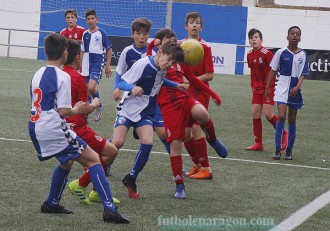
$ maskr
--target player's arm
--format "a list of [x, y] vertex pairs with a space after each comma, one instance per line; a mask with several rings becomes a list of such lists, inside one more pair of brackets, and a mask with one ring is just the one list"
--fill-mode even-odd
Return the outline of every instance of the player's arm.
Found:
[[221, 100], [219, 96], [208, 86], [198, 78], [196, 78], [190, 66], [185, 64], [181, 64], [181, 65], [183, 68], [185, 75], [186, 79], [196, 88], [200, 89], [201, 91], [205, 92], [211, 96], [217, 105], [219, 105], [221, 104]]
[[84, 109], [84, 114], [87, 115], [94, 111], [96, 108], [100, 106], [101, 102], [99, 98], [95, 97], [91, 103], [88, 102], [88, 95], [86, 86], [85, 77], [84, 76], [80, 76], [77, 80], [76, 82], [77, 86], [75, 89], [77, 89], [77, 98], [79, 101], [86, 102], [85, 111]]
[[203, 82], [206, 83], [204, 82], [208, 82], [212, 80], [214, 76], [214, 73], [206, 73], [204, 74], [196, 77], [199, 79]]
[[113, 96], [113, 98], [116, 102], [117, 101], [121, 99], [121, 95], [120, 90], [118, 87], [118, 83], [119, 84], [121, 80], [121, 76], [117, 71], [114, 78]]
[[107, 57], [105, 69], [105, 73], [107, 78], [109, 78], [111, 75], [112, 74], [110, 65], [112, 56], [112, 48], [108, 48], [110, 49], [107, 49], [106, 55]]
[[160, 45], [161, 45], [161, 41], [159, 39], [155, 39], [153, 40], [148, 44], [147, 51], [147, 56], [152, 56], [152, 52], [154, 47]]
[[179, 90], [188, 90], [189, 86], [189, 84], [185, 83], [183, 83], [179, 84], [168, 79], [164, 78], [163, 77], [163, 81], [162, 86], [171, 88], [175, 88]]
[[214, 74], [214, 70], [212, 56], [211, 47], [208, 47], [208, 49], [206, 49], [204, 54], [205, 66], [205, 74], [196, 77], [198, 78], [205, 83], [206, 83], [213, 80]]
[[86, 102], [78, 101], [73, 108], [58, 108], [58, 112], [60, 116], [65, 117], [69, 117], [75, 115], [84, 113], [86, 106]]
[[269, 73], [267, 82], [265, 91], [266, 99], [269, 100], [270, 88], [270, 84], [271, 86], [272, 81], [274, 78], [276, 74], [276, 71], [272, 69], [271, 69]]

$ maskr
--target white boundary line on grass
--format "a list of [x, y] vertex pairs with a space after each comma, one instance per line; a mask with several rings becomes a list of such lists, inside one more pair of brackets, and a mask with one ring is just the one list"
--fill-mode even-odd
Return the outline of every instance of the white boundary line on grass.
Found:
[[[300, 165], [292, 164], [285, 164], [277, 162], [258, 161], [254, 160], [241, 159], [231, 158], [227, 158], [222, 160], [236, 161], [247, 162], [265, 164], [272, 165], [276, 165], [292, 167], [296, 167], [312, 169], [323, 170], [330, 170], [330, 168], [326, 168], [313, 166]], [[26, 142], [32, 142], [29, 140], [12, 139], [8, 138], [0, 138], [0, 140], [7, 141]], [[129, 149], [123, 149], [125, 148], [119, 150], [123, 151], [132, 152], [136, 152], [139, 150]], [[168, 155], [168, 153], [155, 151], [151, 151], [151, 153], [161, 154], [166, 155]], [[221, 158], [217, 157], [209, 156], [209, 159], [219, 159]], [[184, 156], [190, 156], [187, 154], [181, 154]]]
[[290, 231], [302, 224], [305, 221], [315, 213], [319, 210], [326, 206], [326, 205], [330, 203], [330, 190], [329, 190], [312, 201], [292, 214], [278, 225], [269, 231]]
[[12, 69], [0, 68], [1, 71], [7, 71], [22, 72], [35, 73], [36, 71], [22, 70]]

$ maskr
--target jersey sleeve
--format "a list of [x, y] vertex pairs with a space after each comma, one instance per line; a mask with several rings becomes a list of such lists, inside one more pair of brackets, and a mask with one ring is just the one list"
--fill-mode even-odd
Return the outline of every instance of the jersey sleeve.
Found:
[[208, 46], [206, 50], [205, 48], [204, 54], [205, 58], [205, 73], [214, 73], [214, 69], [213, 65], [212, 54], [211, 47]]
[[102, 36], [102, 44], [105, 50], [109, 50], [108, 49], [112, 48], [112, 45], [105, 31], [101, 30]]
[[147, 56], [152, 56], [154, 45], [155, 39], [154, 39], [148, 44], [147, 51]]
[[79, 76], [77, 81], [78, 97], [79, 100], [78, 101], [88, 102], [88, 95], [86, 85], [86, 81], [84, 76]]
[[126, 64], [126, 60], [128, 48], [127, 46], [122, 52], [119, 58], [118, 63], [116, 69], [116, 73], [120, 74], [118, 75], [124, 75], [128, 68], [127, 62]]
[[307, 57], [307, 53], [303, 50], [303, 51], [305, 54], [305, 62], [303, 70], [301, 76], [308, 76], [309, 72], [309, 65]]
[[67, 73], [63, 72], [62, 73], [58, 73], [58, 89], [56, 93], [56, 98], [57, 108], [72, 108], [71, 103], [71, 79], [69, 75]]
[[283, 49], [281, 49], [277, 51], [274, 56], [270, 64], [270, 68], [271, 67], [273, 71], [278, 71], [280, 66], [280, 57], [282, 53]]
[[144, 70], [146, 66], [145, 63], [145, 59], [141, 59], [137, 61], [132, 65], [132, 66], [121, 78], [128, 83], [135, 84], [142, 76]]

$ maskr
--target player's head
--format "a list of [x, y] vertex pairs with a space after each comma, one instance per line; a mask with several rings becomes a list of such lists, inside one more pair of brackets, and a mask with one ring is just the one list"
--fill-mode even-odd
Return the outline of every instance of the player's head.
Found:
[[182, 49], [177, 43], [172, 42], [168, 42], [164, 44], [163, 44], [157, 53], [156, 58], [157, 56], [157, 60], [156, 62], [159, 67], [161, 70], [165, 70], [172, 66], [173, 62], [183, 62], [184, 60], [184, 53]]
[[73, 9], [67, 9], [65, 12], [65, 20], [68, 26], [69, 27], [71, 28], [75, 26], [77, 21], [77, 11]]
[[59, 34], [55, 33], [48, 35], [45, 39], [44, 43], [45, 51], [47, 58], [50, 61], [55, 61], [61, 59], [61, 64], [63, 64], [66, 62], [67, 58], [67, 54], [68, 40], [63, 36]]
[[186, 15], [185, 22], [185, 28], [187, 31], [189, 39], [190, 38], [198, 38], [199, 36], [199, 34], [202, 30], [203, 22], [201, 14], [198, 12], [190, 12]]
[[177, 42], [177, 38], [175, 32], [173, 30], [169, 29], [165, 28], [167, 29], [162, 29], [156, 32], [155, 39], [159, 39], [161, 42], [161, 44], [164, 44], [168, 42], [172, 42], [176, 43]]
[[75, 68], [80, 69], [81, 58], [80, 56], [81, 50], [79, 42], [70, 39], [69, 41], [68, 39], [68, 50], [67, 48], [68, 54], [67, 59], [64, 65], [72, 65], [74, 63], [76, 65], [78, 64], [79, 66]]
[[301, 41], [301, 29], [297, 26], [293, 26], [288, 29], [287, 41], [288, 39], [289, 43], [289, 44], [296, 45]]
[[134, 39], [135, 45], [138, 47], [136, 48], [141, 48], [145, 47], [150, 36], [150, 32], [152, 24], [152, 22], [146, 18], [137, 18], [132, 22], [131, 26], [132, 30], [132, 38]]
[[96, 12], [94, 9], [89, 9], [85, 12], [85, 16], [86, 22], [89, 26], [91, 28], [97, 27], [96, 26], [96, 24], [98, 20]]
[[248, 33], [249, 43], [253, 48], [253, 49], [257, 50], [256, 49], [260, 48], [260, 45], [261, 47], [263, 41], [263, 37], [261, 31], [257, 30], [259, 29], [252, 28]]

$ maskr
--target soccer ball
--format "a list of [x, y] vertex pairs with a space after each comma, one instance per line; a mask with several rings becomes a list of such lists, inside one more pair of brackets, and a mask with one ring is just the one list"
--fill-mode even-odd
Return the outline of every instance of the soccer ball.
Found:
[[181, 45], [185, 55], [185, 58], [184, 63], [188, 64], [193, 66], [199, 64], [202, 59], [203, 59], [204, 55], [204, 51], [202, 46], [198, 40], [194, 39], [186, 39]]

